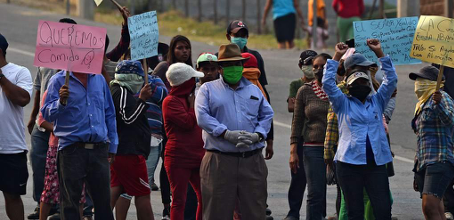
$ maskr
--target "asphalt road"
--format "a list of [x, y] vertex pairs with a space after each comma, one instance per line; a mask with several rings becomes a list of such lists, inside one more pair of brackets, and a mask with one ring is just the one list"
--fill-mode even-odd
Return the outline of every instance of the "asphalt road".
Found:
[[[293, 80], [301, 77], [301, 72], [297, 66], [300, 50], [283, 51], [279, 50], [262, 50], [261, 53], [265, 61], [266, 71], [269, 84], [267, 88], [270, 94], [275, 115], [275, 155], [267, 164], [269, 169], [268, 184], [268, 203], [273, 212], [274, 219], [284, 219], [288, 210], [287, 195], [290, 179], [290, 173], [288, 165], [289, 151], [289, 143], [291, 116], [287, 111], [286, 99], [288, 94], [288, 85]], [[397, 106], [390, 126], [392, 147], [396, 155], [394, 162], [396, 176], [390, 178], [391, 190], [394, 198], [393, 215], [401, 219], [423, 219], [419, 196], [412, 188], [413, 174], [411, 170], [413, 166], [412, 160], [416, 143], [416, 138], [410, 127], [410, 123], [416, 102], [416, 98], [413, 91], [413, 84], [408, 78], [408, 72], [418, 70], [424, 65], [415, 65], [411, 66], [397, 66], [398, 77], [399, 75]], [[10, 46], [7, 52], [7, 61], [28, 67], [35, 78], [36, 68], [33, 64], [38, 19], [56, 21], [65, 16], [13, 5], [0, 4], [0, 32], [8, 39]], [[120, 27], [93, 22], [75, 18], [77, 22], [81, 24], [105, 27], [111, 40], [111, 46], [117, 43], [120, 36]], [[193, 58], [202, 52], [216, 52], [219, 47], [193, 41]], [[328, 186], [327, 200], [328, 216], [335, 214], [335, 204], [336, 188]], [[27, 195], [23, 196], [26, 214], [32, 212], [36, 204], [31, 197], [32, 187], [32, 182], [29, 178]], [[152, 192], [152, 203], [156, 218], [160, 220], [162, 208], [159, 192]], [[0, 220], [7, 219], [4, 207], [4, 200], [0, 198]], [[28, 122], [31, 109], [31, 103], [25, 109], [24, 123]], [[129, 218], [135, 220], [135, 210], [131, 206]], [[169, 43], [171, 38], [161, 36], [160, 41]], [[305, 203], [301, 211], [302, 218], [305, 218]], [[27, 143], [30, 143], [30, 138], [27, 134]]]

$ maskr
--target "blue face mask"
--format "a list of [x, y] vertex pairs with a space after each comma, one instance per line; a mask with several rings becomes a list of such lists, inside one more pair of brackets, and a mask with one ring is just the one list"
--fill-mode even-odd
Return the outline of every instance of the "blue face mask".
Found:
[[239, 46], [240, 50], [244, 50], [243, 49], [246, 45], [248, 40], [247, 38], [235, 37], [231, 37], [231, 43], [237, 44]]

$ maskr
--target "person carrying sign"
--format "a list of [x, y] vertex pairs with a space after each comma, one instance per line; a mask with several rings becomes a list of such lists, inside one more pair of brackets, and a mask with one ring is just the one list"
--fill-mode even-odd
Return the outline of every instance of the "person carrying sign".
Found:
[[61, 201], [61, 212], [65, 219], [80, 219], [78, 204], [84, 182], [86, 183], [93, 201], [96, 219], [114, 220], [110, 204], [110, 192], [109, 161], [113, 163], [118, 143], [115, 109], [109, 88], [103, 76], [99, 74], [87, 74], [70, 71], [68, 85], [65, 85], [65, 71], [61, 71], [51, 78], [48, 89], [47, 99], [41, 110], [45, 120], [54, 123], [54, 135], [59, 138], [58, 160]]
[[[414, 169], [415, 175], [415, 189], [420, 192], [422, 199], [422, 210], [426, 219], [445, 219], [443, 203], [441, 201], [446, 190], [454, 178], [453, 134], [454, 118], [454, 101], [445, 91], [436, 91], [437, 78], [439, 71], [436, 67], [430, 66], [426, 66], [417, 73], [410, 73], [409, 78], [415, 81], [415, 92], [419, 101], [416, 106], [414, 117], [411, 124], [414, 131], [418, 138]], [[441, 87], [444, 87], [442, 82]]]

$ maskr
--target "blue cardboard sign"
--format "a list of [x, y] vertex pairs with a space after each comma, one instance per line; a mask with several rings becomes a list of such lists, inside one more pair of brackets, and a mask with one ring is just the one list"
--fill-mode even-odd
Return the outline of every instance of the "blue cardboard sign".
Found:
[[129, 17], [128, 20], [128, 25], [130, 37], [131, 59], [134, 60], [139, 60], [158, 55], [159, 31], [156, 11], [151, 11], [145, 13]]
[[367, 45], [367, 39], [371, 39], [375, 38], [380, 40], [383, 52], [387, 55], [389, 55], [394, 65], [416, 64], [421, 62], [420, 60], [410, 57], [410, 53], [415, 32], [418, 22], [418, 17], [403, 17], [405, 18], [382, 19], [353, 22], [356, 53], [362, 53], [368, 60], [378, 62], [377, 58]]

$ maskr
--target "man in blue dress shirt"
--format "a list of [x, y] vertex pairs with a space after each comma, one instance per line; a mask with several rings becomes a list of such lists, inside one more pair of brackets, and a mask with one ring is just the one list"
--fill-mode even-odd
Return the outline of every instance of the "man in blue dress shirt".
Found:
[[262, 152], [266, 138], [271, 126], [273, 114], [273, 110], [258, 87], [254, 85], [242, 76], [243, 64], [246, 59], [242, 58], [240, 48], [234, 44], [220, 46], [218, 61], [222, 69], [222, 78], [217, 80], [205, 83], [201, 87], [196, 98], [195, 110], [199, 126], [203, 129], [204, 147], [207, 151], [202, 161], [200, 170], [203, 205], [203, 219], [232, 220], [236, 202], [239, 201], [239, 208], [243, 219], [265, 219], [265, 215], [267, 192], [267, 169]]
[[103, 76], [99, 74], [70, 73], [69, 86], [65, 86], [65, 71], [61, 71], [50, 79], [46, 101], [41, 111], [46, 121], [53, 122], [54, 126], [54, 133], [59, 139], [58, 165], [61, 200], [61, 212], [65, 219], [80, 219], [79, 206], [80, 195], [82, 194], [83, 184], [85, 183], [93, 200], [96, 219], [114, 220], [110, 204], [110, 192], [109, 161], [113, 162], [118, 143], [115, 109], [109, 88]]

